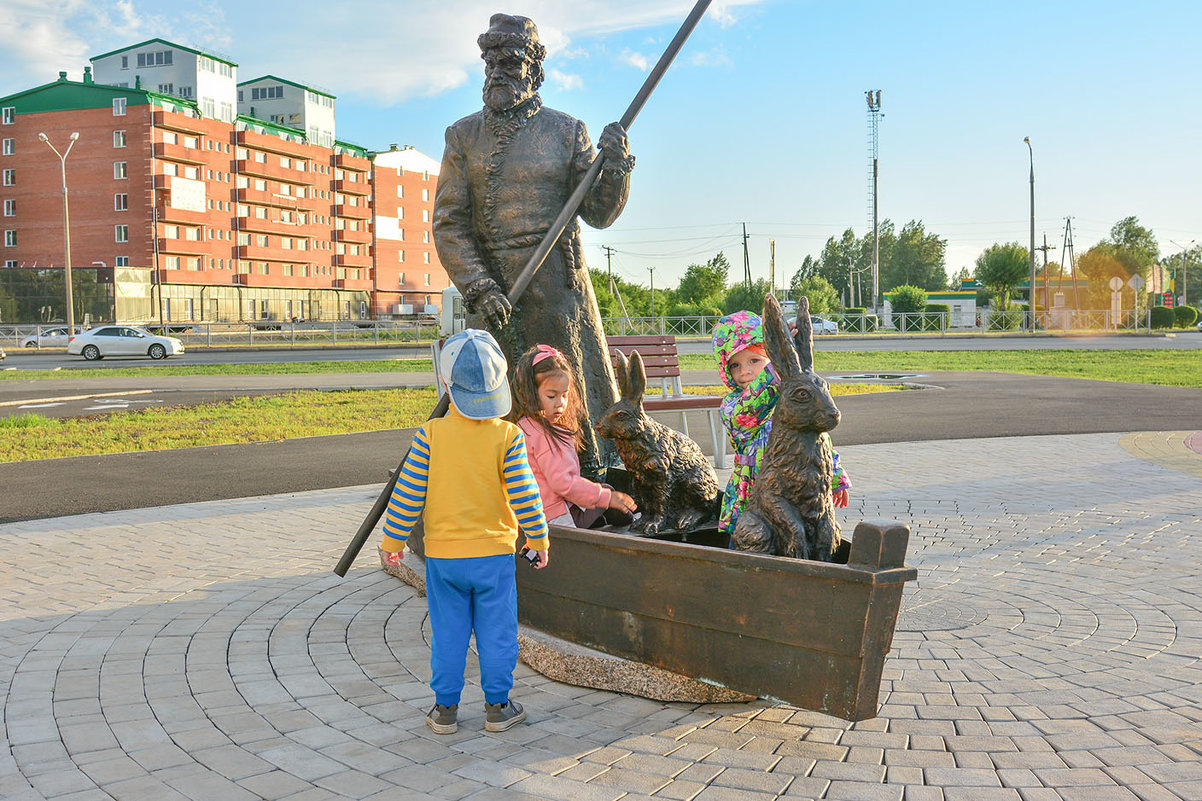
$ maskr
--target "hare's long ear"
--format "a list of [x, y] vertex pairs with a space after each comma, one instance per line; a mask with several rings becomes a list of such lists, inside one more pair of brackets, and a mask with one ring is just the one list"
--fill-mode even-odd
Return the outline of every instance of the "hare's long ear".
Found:
[[615, 373], [618, 383], [620, 398], [625, 399], [629, 396], [629, 363], [626, 356], [619, 350], [615, 350], [615, 358], [617, 363], [615, 367]]
[[782, 380], [800, 375], [801, 369], [789, 330], [778, 302], [774, 296], [770, 294], [765, 297], [763, 313], [763, 321], [765, 348], [769, 359]]
[[812, 371], [813, 365], [813, 327], [809, 312], [809, 304], [808, 297], [804, 296], [798, 300], [796, 315], [794, 343], [802, 369], [806, 371]]
[[629, 382], [630, 398], [636, 403], [641, 405], [646, 389], [646, 377], [645, 368], [640, 354], [636, 351], [632, 353], [629, 371]]

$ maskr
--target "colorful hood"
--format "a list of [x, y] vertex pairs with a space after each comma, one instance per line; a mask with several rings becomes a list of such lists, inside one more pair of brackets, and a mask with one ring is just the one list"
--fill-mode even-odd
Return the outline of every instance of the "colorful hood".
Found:
[[717, 359], [721, 376], [725, 384], [732, 390], [739, 390], [738, 386], [731, 377], [728, 365], [729, 359], [752, 344], [764, 344], [762, 319], [752, 312], [743, 310], [733, 313], [722, 318], [715, 326], [712, 339], [714, 352]]

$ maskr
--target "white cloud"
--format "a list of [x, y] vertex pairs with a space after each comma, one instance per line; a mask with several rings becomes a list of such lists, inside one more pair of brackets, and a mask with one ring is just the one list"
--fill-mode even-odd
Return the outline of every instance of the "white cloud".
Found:
[[645, 73], [650, 67], [650, 61], [649, 57], [643, 54], [629, 50], [624, 50], [619, 57], [619, 61], [633, 66]]
[[547, 71], [547, 76], [554, 84], [558, 88], [565, 91], [569, 91], [583, 88], [583, 80], [580, 75], [565, 73], [556, 69], [551, 69]]
[[690, 59], [690, 63], [696, 66], [709, 67], [728, 66], [733, 63], [723, 48], [719, 46], [706, 51], [702, 51], [694, 54]]
[[[327, 88], [342, 97], [359, 96], [387, 106], [415, 97], [432, 97], [478, 79], [482, 72], [475, 38], [487, 28], [489, 16], [496, 11], [496, 0], [444, 0], [440, 3], [412, 0], [352, 0], [336, 6], [325, 0], [294, 0], [283, 13], [277, 4], [242, 0], [200, 0], [186, 4], [151, 5], [145, 0], [0, 0], [0, 69], [0, 95], [52, 80], [60, 68], [77, 75], [90, 56], [155, 36], [212, 50], [239, 63], [240, 78], [269, 72]], [[566, 60], [588, 55], [572, 40], [682, 22], [693, 3], [682, 0], [528, 0], [520, 11], [534, 19], [550, 54]], [[720, 24], [731, 24], [735, 8], [764, 0], [720, 0], [708, 15]], [[655, 59], [633, 51], [623, 56], [625, 61], [645, 72]], [[565, 88], [576, 88], [575, 77], [564, 72]]]

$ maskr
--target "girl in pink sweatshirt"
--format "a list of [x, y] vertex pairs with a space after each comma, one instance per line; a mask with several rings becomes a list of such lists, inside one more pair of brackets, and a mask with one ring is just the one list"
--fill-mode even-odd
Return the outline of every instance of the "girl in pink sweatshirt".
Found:
[[618, 525], [631, 523], [637, 507], [630, 495], [581, 477], [579, 454], [581, 428], [586, 419], [568, 361], [562, 353], [551, 346], [537, 345], [522, 355], [516, 364], [513, 385], [513, 414], [525, 435], [528, 461], [538, 485], [545, 515], [550, 523], [561, 526], [589, 528], [605, 514], [607, 522]]

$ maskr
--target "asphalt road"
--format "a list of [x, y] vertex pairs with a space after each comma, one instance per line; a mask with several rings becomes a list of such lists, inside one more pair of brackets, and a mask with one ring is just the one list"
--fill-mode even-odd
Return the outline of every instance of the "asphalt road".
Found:
[[[1102, 349], [1106, 350], [1195, 349], [1202, 351], [1202, 332], [1183, 331], [1156, 335], [1058, 336], [1042, 334], [1034, 336], [1013, 335], [1009, 336], [978, 335], [857, 337], [853, 336], [820, 336], [815, 341], [817, 351], [878, 351], [911, 350], [932, 351], [1052, 349]], [[223, 350], [196, 349], [168, 360], [168, 364], [234, 364], [427, 358], [430, 353], [429, 343], [405, 346], [370, 346], [278, 348]], [[0, 369], [68, 370], [81, 368], [144, 367], [162, 364], [143, 357], [111, 357], [95, 362], [88, 362], [77, 356], [67, 356], [63, 350], [37, 352], [12, 352]], [[707, 338], [678, 339], [678, 350], [682, 353], [711, 353], [712, 349]]]
[[[78, 457], [0, 464], [0, 522], [61, 515], [263, 495], [383, 482], [401, 457], [413, 432], [395, 430], [243, 445], [219, 446], [141, 453]], [[844, 397], [839, 402], [844, 419], [833, 434], [836, 444], [851, 444], [1054, 434], [1202, 429], [1202, 389], [1194, 389], [997, 373], [948, 373], [931, 373], [912, 379], [933, 389]], [[979, 458], [990, 459], [989, 443], [982, 439]]]

